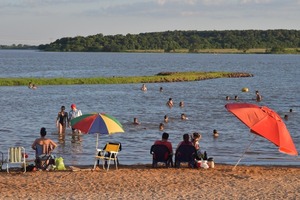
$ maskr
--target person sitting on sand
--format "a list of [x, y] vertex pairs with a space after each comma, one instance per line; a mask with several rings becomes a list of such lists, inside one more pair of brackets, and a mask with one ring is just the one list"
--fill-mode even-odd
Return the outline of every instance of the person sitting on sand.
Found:
[[48, 147], [52, 152], [57, 146], [57, 145], [53, 140], [46, 138], [46, 133], [47, 135], [46, 128], [42, 127], [40, 131], [40, 138], [38, 138], [33, 142], [32, 147], [33, 150], [36, 150], [36, 145], [37, 145], [46, 146], [44, 145], [48, 146]]
[[214, 129], [213, 132], [213, 137], [216, 138], [219, 136], [219, 135], [216, 129]]
[[194, 146], [195, 146], [197, 152], [197, 156], [200, 160], [202, 156], [202, 154], [200, 149], [200, 145], [199, 142], [202, 137], [200, 133], [196, 132], [194, 132], [191, 137], [191, 141], [193, 145]]
[[172, 143], [168, 141], [169, 135], [168, 133], [164, 132], [162, 135], [162, 139], [160, 140], [155, 141], [154, 144], [157, 145], [164, 145], [168, 148], [171, 153], [172, 156], [173, 154]]
[[[32, 149], [36, 151], [36, 158], [35, 162], [36, 166], [41, 167], [40, 159], [39, 161], [39, 156], [46, 154], [50, 154], [57, 146], [57, 145], [53, 140], [46, 138], [46, 133], [47, 135], [46, 128], [42, 127], [40, 130], [40, 138], [37, 138], [33, 143], [31, 147], [32, 147]], [[46, 161], [47, 163], [45, 164], [53, 164], [52, 162], [54, 162], [53, 157], [52, 158], [51, 163], [50, 163], [50, 159]], [[41, 152], [39, 152], [39, 147], [37, 146], [41, 146]]]
[[143, 84], [141, 88], [142, 91], [147, 91], [147, 88], [145, 84]]
[[172, 98], [169, 98], [169, 99], [166, 104], [169, 108], [172, 108], [174, 104]]
[[140, 123], [137, 118], [134, 118], [133, 124], [136, 125], [140, 125]]

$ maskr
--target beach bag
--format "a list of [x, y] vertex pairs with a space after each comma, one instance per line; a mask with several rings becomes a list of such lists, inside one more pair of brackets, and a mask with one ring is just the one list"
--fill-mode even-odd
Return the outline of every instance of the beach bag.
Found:
[[56, 170], [66, 170], [63, 159], [62, 157], [58, 157], [60, 158], [56, 158], [55, 161]]

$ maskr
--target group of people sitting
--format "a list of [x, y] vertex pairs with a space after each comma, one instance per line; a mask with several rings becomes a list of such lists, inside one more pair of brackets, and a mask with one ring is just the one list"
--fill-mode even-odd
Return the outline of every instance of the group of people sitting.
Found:
[[[207, 157], [206, 152], [202, 152], [200, 149], [200, 145], [199, 142], [201, 138], [201, 134], [197, 132], [195, 132], [190, 136], [189, 134], [185, 134], [183, 135], [183, 139], [177, 146], [175, 152], [175, 157], [178, 150], [181, 146], [193, 146], [195, 150], [195, 152], [193, 152], [193, 158], [194, 158], [193, 162], [189, 163], [190, 167], [194, 167], [194, 166], [198, 159], [199, 160], [207, 160]], [[154, 142], [154, 145], [163, 145], [167, 147], [170, 153], [168, 154], [170, 162], [172, 162], [172, 158], [174, 154], [173, 151], [172, 143], [168, 140], [169, 138], [169, 134], [165, 132], [162, 135], [162, 139]]]

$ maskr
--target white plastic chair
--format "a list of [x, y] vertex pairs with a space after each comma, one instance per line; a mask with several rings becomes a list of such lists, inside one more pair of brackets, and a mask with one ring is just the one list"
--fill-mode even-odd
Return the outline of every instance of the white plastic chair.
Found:
[[10, 147], [8, 150], [8, 159], [6, 165], [7, 163], [7, 173], [9, 173], [9, 165], [12, 164], [23, 164], [21, 165], [24, 170], [24, 174], [26, 171], [26, 163], [25, 152], [25, 148], [23, 147]]

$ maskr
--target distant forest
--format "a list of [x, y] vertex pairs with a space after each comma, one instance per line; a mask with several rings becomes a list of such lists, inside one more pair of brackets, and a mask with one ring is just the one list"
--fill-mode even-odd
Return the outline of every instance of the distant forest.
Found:
[[105, 36], [102, 34], [93, 35], [85, 37], [80, 36], [74, 37], [66, 37], [59, 39], [52, 43], [44, 45], [39, 45], [38, 49], [46, 51], [64, 51], [87, 52], [120, 52], [131, 51], [160, 50], [164, 52], [176, 52], [181, 49], [186, 49], [190, 52], [197, 52], [202, 49], [237, 49], [242, 50], [245, 52], [249, 49], [265, 49], [270, 52], [277, 52], [284, 51], [284, 49], [289, 48], [300, 48], [300, 30], [280, 30], [236, 30], [214, 31], [174, 31], [156, 32], [121, 35], [122, 34]]
[[291, 53], [300, 53], [300, 30], [288, 30], [279, 29], [275, 30], [235, 30], [213, 31], [176, 31], [154, 32], [135, 34], [131, 34], [123, 35], [119, 34], [115, 35], [108, 35], [98, 34], [85, 37], [81, 36], [73, 37], [66, 37], [59, 39], [49, 44], [38, 45], [38, 50], [49, 51], [78, 52], [140, 52], [144, 51], [163, 52], [183, 52], [182, 50], [193, 53], [202, 52], [207, 49], [236, 49], [245, 53], [251, 49], [264, 49], [263, 53], [286, 53], [288, 49], [293, 49]]

